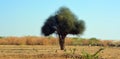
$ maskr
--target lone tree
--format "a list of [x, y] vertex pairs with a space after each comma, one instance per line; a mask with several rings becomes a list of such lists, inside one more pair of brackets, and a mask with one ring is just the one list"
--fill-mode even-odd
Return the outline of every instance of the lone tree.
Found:
[[41, 29], [42, 34], [45, 34], [43, 35], [48, 36], [53, 33], [57, 33], [59, 37], [59, 42], [61, 50], [64, 50], [64, 46], [65, 38], [68, 34], [78, 35], [83, 33], [85, 29], [85, 24], [83, 20], [78, 20], [78, 18], [68, 9], [70, 8], [65, 7], [61, 7], [56, 13], [48, 18]]

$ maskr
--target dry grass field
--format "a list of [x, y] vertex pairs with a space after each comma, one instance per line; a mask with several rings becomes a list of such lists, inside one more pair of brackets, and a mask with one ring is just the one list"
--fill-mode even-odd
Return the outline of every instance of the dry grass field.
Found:
[[[66, 50], [67, 52], [64, 51], [62, 51], [58, 48], [60, 47], [56, 45], [51, 46], [53, 45], [50, 46], [46, 45], [0, 45], [0, 59], [73, 59], [68, 55], [69, 56], [64, 55], [68, 52], [71, 52], [69, 51], [72, 49], [76, 49], [74, 56], [75, 54], [78, 58], [80, 54], [81, 56], [81, 53], [83, 49], [87, 52], [91, 54], [95, 53], [97, 50], [101, 48], [102, 47], [96, 46], [66, 46]], [[99, 57], [102, 59], [120, 59], [120, 47], [104, 47], [106, 48], [99, 53]]]

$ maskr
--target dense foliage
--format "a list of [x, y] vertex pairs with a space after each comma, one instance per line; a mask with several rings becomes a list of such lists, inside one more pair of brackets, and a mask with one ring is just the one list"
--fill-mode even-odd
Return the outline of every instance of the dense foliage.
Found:
[[49, 36], [51, 34], [55, 32], [58, 34], [59, 38], [60, 46], [62, 51], [64, 48], [64, 41], [65, 37], [69, 34], [74, 34], [75, 35], [82, 34], [84, 32], [85, 28], [85, 24], [83, 20], [78, 20], [78, 18], [68, 9], [70, 8], [65, 7], [61, 7], [56, 13], [48, 18], [44, 24], [41, 30], [42, 30], [42, 34], [46, 35], [44, 36]]
[[43, 26], [42, 29], [42, 33], [46, 36], [47, 36], [55, 32], [55, 30], [56, 32], [58, 28], [59, 32], [56, 33], [63, 34], [67, 34], [65, 35], [70, 34], [82, 34], [84, 32], [85, 28], [85, 24], [83, 20], [78, 20], [78, 19], [69, 9], [65, 7], [61, 7], [60, 10], [55, 13], [55, 15], [50, 16], [46, 21]]

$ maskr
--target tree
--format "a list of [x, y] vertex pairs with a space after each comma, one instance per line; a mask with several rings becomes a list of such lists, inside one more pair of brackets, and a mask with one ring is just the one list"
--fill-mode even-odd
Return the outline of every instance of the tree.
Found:
[[78, 35], [83, 33], [85, 29], [85, 24], [83, 20], [78, 20], [78, 18], [68, 9], [70, 8], [65, 7], [61, 7], [56, 13], [48, 18], [41, 29], [42, 34], [46, 35], [44, 36], [49, 36], [51, 34], [56, 32], [58, 34], [59, 38], [59, 42], [61, 50], [64, 50], [64, 46], [65, 38], [68, 34]]

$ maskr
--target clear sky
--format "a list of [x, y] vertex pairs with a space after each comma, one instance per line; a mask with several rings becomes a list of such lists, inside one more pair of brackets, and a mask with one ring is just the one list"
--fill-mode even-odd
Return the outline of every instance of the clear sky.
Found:
[[41, 31], [40, 30], [41, 27], [45, 21], [48, 17], [56, 12], [61, 6], [65, 6], [71, 9], [71, 10], [79, 19], [83, 19], [86, 23], [86, 30], [82, 37], [87, 38], [95, 37], [101, 39], [113, 39], [119, 40], [120, 38], [120, 0], [0, 0], [0, 36], [28, 36], [26, 35], [40, 36]]

